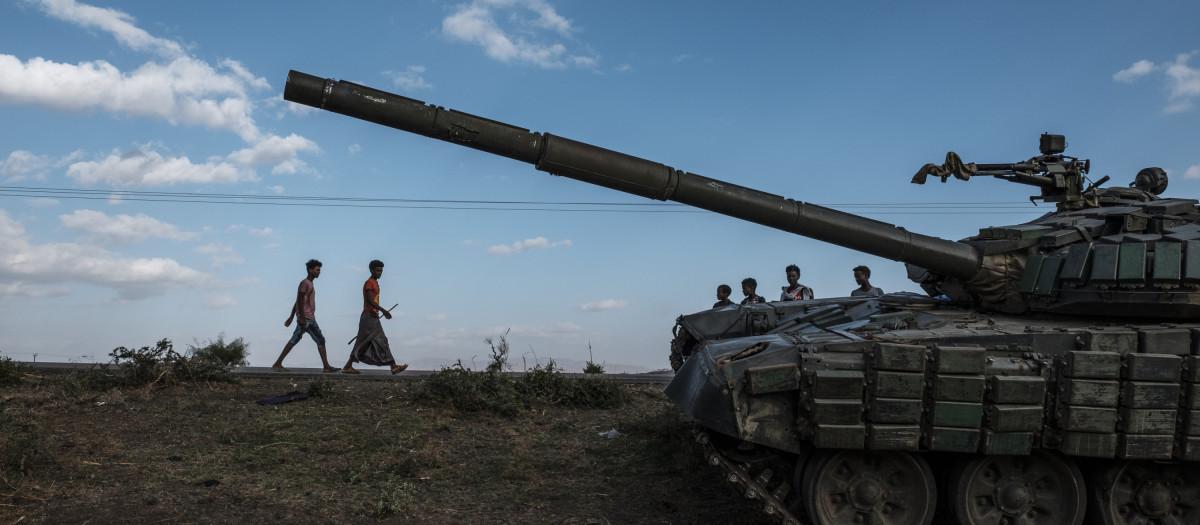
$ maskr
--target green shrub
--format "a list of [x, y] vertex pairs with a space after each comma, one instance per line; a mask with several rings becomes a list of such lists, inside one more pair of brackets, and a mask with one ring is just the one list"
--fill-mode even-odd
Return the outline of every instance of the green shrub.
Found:
[[153, 347], [145, 346], [138, 349], [130, 349], [122, 346], [114, 349], [109, 355], [121, 373], [123, 381], [127, 386], [141, 386], [155, 383], [161, 380], [168, 382], [173, 382], [172, 369], [171, 363], [180, 358], [173, 349], [173, 345], [170, 340], [164, 338], [156, 343]]
[[107, 364], [97, 364], [85, 369], [71, 371], [63, 380], [61, 384], [64, 394], [69, 398], [78, 398], [90, 394], [107, 391], [122, 385], [124, 380], [112, 372], [111, 367]]
[[325, 378], [321, 378], [313, 381], [307, 389], [306, 393], [312, 397], [323, 397], [332, 392], [335, 385], [335, 382], [331, 379]]
[[16, 421], [13, 417], [4, 411], [4, 406], [0, 402], [0, 472], [6, 480], [10, 473], [23, 475], [28, 473], [33, 465], [46, 459], [41, 449], [44, 440], [39, 438], [36, 428], [32, 423]]
[[0, 387], [7, 386], [11, 386], [20, 383], [25, 374], [28, 372], [28, 367], [21, 363], [15, 361], [9, 357], [5, 356], [0, 356]]
[[487, 411], [511, 417], [540, 403], [579, 408], [615, 408], [626, 402], [628, 394], [622, 385], [610, 380], [594, 377], [578, 378], [565, 376], [552, 360], [545, 366], [536, 366], [517, 380], [496, 371], [472, 372], [459, 364], [453, 367], [447, 367], [428, 377], [416, 389], [415, 396], [417, 400], [448, 405], [463, 411]]
[[614, 381], [597, 377], [576, 378], [565, 376], [551, 359], [546, 366], [536, 366], [525, 374], [517, 384], [517, 389], [525, 397], [556, 405], [579, 408], [615, 408], [625, 403], [627, 394], [626, 389]]
[[241, 337], [226, 344], [221, 333], [215, 342], [211, 340], [204, 346], [189, 346], [184, 355], [174, 351], [172, 342], [165, 338], [157, 342], [153, 347], [145, 346], [138, 349], [118, 347], [109, 354], [120, 372], [123, 385], [134, 387], [158, 384], [173, 384], [186, 381], [193, 382], [219, 381], [226, 382], [238, 382], [232, 371], [234, 367], [246, 365], [248, 353], [247, 346]]
[[438, 372], [427, 377], [416, 390], [415, 395], [418, 400], [449, 405], [461, 411], [488, 411], [507, 416], [514, 416], [526, 406], [517, 399], [512, 379], [496, 371], [474, 372], [467, 369], [460, 362], [452, 367], [444, 367]]
[[237, 382], [237, 378], [233, 373], [233, 368], [246, 365], [249, 352], [246, 344], [242, 338], [238, 338], [228, 343], [223, 340], [224, 334], [219, 334], [216, 341], [211, 340], [203, 347], [189, 345], [187, 353], [180, 359], [176, 359], [174, 363], [176, 374], [191, 381], [210, 381]]

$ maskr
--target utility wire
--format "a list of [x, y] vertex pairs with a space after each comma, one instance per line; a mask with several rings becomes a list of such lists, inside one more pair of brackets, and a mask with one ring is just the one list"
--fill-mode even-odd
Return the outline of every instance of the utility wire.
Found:
[[[464, 210], [629, 213], [705, 213], [705, 211], [681, 204], [653, 202], [645, 203], [546, 201], [460, 200], [309, 196], [265, 195], [122, 190], [97, 190], [45, 187], [0, 186], [0, 197], [11, 197], [92, 200], [118, 200], [122, 201], [284, 206]], [[946, 214], [1017, 214], [1044, 213], [1042, 209], [1031, 207], [1027, 201], [1005, 202], [918, 202], [896, 203], [834, 203], [817, 205], [837, 209], [855, 209], [881, 214], [927, 215]]]

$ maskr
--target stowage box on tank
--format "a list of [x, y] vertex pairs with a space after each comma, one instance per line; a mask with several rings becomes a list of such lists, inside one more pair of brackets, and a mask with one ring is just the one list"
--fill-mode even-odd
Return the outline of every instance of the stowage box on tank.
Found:
[[1026, 224], [980, 228], [979, 234], [957, 242], [914, 233], [892, 225], [712, 179], [581, 142], [524, 129], [347, 82], [330, 80], [292, 71], [285, 86], [285, 99], [533, 164], [536, 169], [652, 199], [671, 200], [905, 263], [926, 294], [896, 293], [874, 298], [836, 298], [724, 307], [679, 317], [672, 346], [672, 366], [678, 370], [665, 392], [694, 422], [709, 464], [723, 469], [728, 480], [783, 523], [923, 525], [934, 521], [972, 525], [1080, 523], [1190, 525], [1200, 524], [1200, 320], [1200, 212], [1194, 199], [1162, 198], [1168, 179], [1159, 167], [1140, 170], [1130, 187], [1101, 187], [1108, 177], [1089, 184], [1090, 161], [1064, 155], [1066, 140], [1061, 135], [1042, 134], [1038, 156], [1011, 164], [966, 164], [955, 154], [921, 168], [912, 181], [988, 176], [1039, 188], [1036, 199], [1055, 204], [1056, 210]]

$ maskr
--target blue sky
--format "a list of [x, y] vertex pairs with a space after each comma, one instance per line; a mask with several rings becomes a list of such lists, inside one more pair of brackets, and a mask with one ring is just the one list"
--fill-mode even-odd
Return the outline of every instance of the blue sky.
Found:
[[[105, 2], [45, 0], [0, 2], [0, 328], [0, 353], [25, 361], [103, 361], [114, 347], [149, 345], [165, 336], [180, 346], [224, 335], [249, 341], [252, 365], [270, 365], [291, 332], [282, 326], [309, 257], [325, 262], [317, 287], [318, 319], [328, 338], [331, 361], [341, 365], [355, 331], [368, 260], [385, 261], [381, 300], [400, 314], [384, 324], [398, 359], [424, 369], [457, 361], [480, 369], [490, 353], [483, 339], [507, 333], [516, 369], [552, 358], [574, 369], [591, 356], [612, 371], [664, 368], [674, 318], [710, 306], [717, 285], [756, 276], [763, 296], [777, 297], [785, 265], [796, 263], [819, 297], [844, 296], [854, 287], [850, 268], [865, 263], [885, 291], [916, 290], [897, 263], [685, 207], [669, 206], [537, 172], [531, 166], [285, 102], [280, 98], [288, 70], [352, 81], [500, 121], [613, 149], [707, 176], [867, 216], [952, 240], [975, 234], [979, 227], [1022, 223], [1045, 211], [1028, 203], [1029, 189], [988, 178], [913, 186], [907, 181], [920, 166], [955, 150], [968, 162], [1015, 162], [1035, 155], [1041, 132], [1066, 134], [1069, 154], [1092, 159], [1092, 176], [1127, 185], [1141, 167], [1162, 166], [1172, 177], [1167, 197], [1200, 195], [1200, 37], [1200, 6], [1193, 2], [606, 2], [515, 0], [376, 2]], [[318, 366], [314, 345], [306, 338], [286, 361], [288, 366]], [[343, 199], [410, 199], [435, 203], [369, 202]]]

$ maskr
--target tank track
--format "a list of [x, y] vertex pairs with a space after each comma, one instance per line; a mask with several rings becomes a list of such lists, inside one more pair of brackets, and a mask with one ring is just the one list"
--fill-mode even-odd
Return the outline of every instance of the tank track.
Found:
[[741, 462], [729, 457], [719, 450], [706, 430], [698, 427], [695, 432], [696, 441], [702, 446], [706, 463], [722, 470], [726, 481], [747, 498], [761, 503], [763, 513], [778, 520], [781, 525], [811, 525], [807, 519], [801, 516], [797, 516], [798, 504], [789, 505], [784, 500], [793, 495], [793, 486], [785, 481], [770, 489], [770, 482], [775, 473], [771, 468], [753, 469], [749, 463]]

